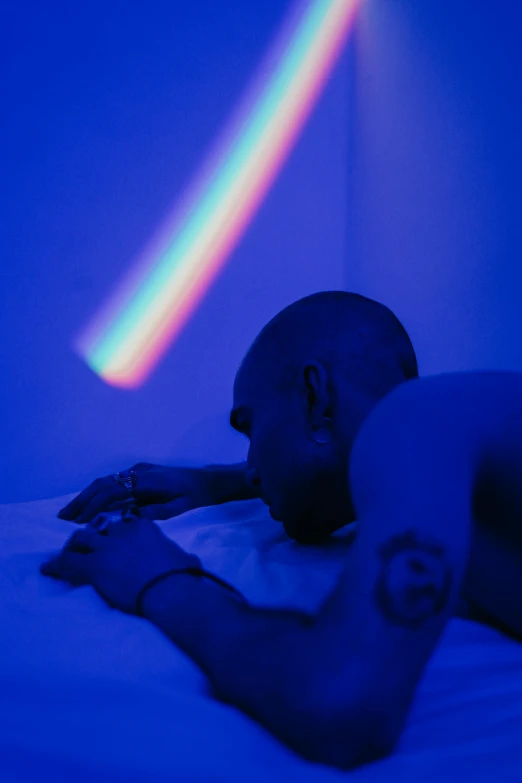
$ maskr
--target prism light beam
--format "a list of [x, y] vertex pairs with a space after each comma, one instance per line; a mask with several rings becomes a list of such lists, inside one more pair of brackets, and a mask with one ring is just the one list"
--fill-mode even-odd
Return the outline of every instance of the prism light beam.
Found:
[[89, 366], [109, 384], [126, 388], [139, 387], [148, 377], [192, 314], [243, 235], [292, 149], [330, 74], [350, 31], [360, 0], [308, 0], [298, 3], [221, 140], [194, 181], [151, 243], [138, 259], [115, 292], [76, 341], [76, 347]]

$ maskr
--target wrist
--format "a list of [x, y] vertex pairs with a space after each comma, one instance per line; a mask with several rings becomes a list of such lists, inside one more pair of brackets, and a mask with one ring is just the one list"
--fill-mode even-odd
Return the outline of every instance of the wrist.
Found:
[[[191, 599], [199, 600], [202, 594], [206, 597], [216, 595], [221, 599], [228, 597], [247, 605], [248, 603], [242, 594], [226, 581], [211, 573], [206, 571], [199, 566], [177, 569], [159, 575], [144, 586], [138, 597], [137, 604], [138, 614], [148, 619], [152, 619], [149, 615], [168, 609], [172, 600], [182, 600], [184, 604], [190, 603]], [[180, 583], [174, 583], [173, 578], [178, 578]], [[164, 590], [157, 589], [162, 585], [166, 585]], [[148, 599], [152, 593], [152, 600]]]
[[182, 572], [170, 576], [152, 586], [144, 595], [142, 605], [142, 616], [152, 623], [177, 645], [193, 658], [206, 670], [207, 655], [211, 658], [225, 626], [237, 617], [237, 611], [245, 608], [244, 600], [223, 587], [206, 578]]
[[153, 622], [158, 617], [166, 612], [169, 613], [174, 607], [175, 603], [185, 604], [192, 598], [197, 589], [197, 580], [191, 575], [184, 572], [177, 572], [168, 575], [147, 587], [141, 599], [141, 616]]
[[260, 497], [258, 492], [249, 485], [246, 479], [246, 463], [239, 463], [231, 465], [208, 465], [204, 469], [208, 474], [209, 484], [211, 488], [211, 494], [214, 499], [214, 504], [219, 504], [234, 501], [253, 499]]

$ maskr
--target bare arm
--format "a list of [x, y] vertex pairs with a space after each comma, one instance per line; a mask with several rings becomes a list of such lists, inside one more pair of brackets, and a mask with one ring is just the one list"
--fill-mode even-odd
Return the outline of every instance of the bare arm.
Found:
[[247, 482], [246, 475], [247, 462], [242, 462], [228, 465], [209, 465], [204, 469], [208, 474], [213, 490], [212, 495], [221, 502], [252, 499], [260, 497], [258, 491]]
[[[291, 612], [272, 612], [244, 607], [229, 593], [213, 583], [179, 575], [151, 589], [143, 604], [147, 616], [202, 667], [222, 697], [246, 711], [301, 754], [312, 759], [347, 769], [391, 753], [398, 740], [420, 675], [456, 603], [468, 554], [470, 526], [470, 480], [467, 448], [451, 443], [448, 419], [416, 406], [416, 399], [399, 395], [398, 400], [383, 403], [367, 424], [354, 449], [350, 476], [360, 528], [343, 576], [315, 619]], [[374, 486], [373, 476], [379, 476], [379, 487]]]
[[[211, 465], [204, 467], [162, 466], [149, 463], [139, 463], [128, 469], [135, 474], [136, 483], [133, 492], [133, 497], [142, 508], [142, 515], [155, 520], [173, 517], [195, 508], [219, 504], [235, 500], [244, 500], [258, 497], [258, 492], [248, 484], [246, 476], [246, 462], [229, 465]], [[81, 524], [88, 522], [101, 512], [126, 505], [129, 500], [129, 492], [110, 475], [95, 480], [60, 511], [58, 517]]]
[[[359, 671], [347, 666], [351, 649], [344, 649], [342, 671], [337, 672], [330, 667], [338, 663], [339, 651], [330, 646], [330, 629], [325, 637], [318, 625], [317, 619], [300, 612], [258, 609], [245, 606], [229, 592], [210, 581], [185, 575], [176, 575], [150, 589], [144, 600], [144, 614], [201, 666], [220, 698], [246, 712], [301, 755], [313, 761], [349, 769], [386, 755], [390, 750], [381, 741], [378, 721], [374, 719], [372, 705], [364, 702], [364, 695], [358, 688]], [[342, 678], [342, 695], [336, 692], [339, 682], [339, 674]]]
[[303, 686], [313, 669], [314, 618], [298, 612], [256, 609], [243, 604], [234, 594], [206, 579], [198, 579], [188, 575], [175, 575], [148, 590], [143, 604], [144, 614], [191, 657], [196, 661], [209, 678], [218, 696], [246, 712], [287, 743], [303, 754], [316, 760], [324, 760], [325, 745], [313, 733], [324, 715]]

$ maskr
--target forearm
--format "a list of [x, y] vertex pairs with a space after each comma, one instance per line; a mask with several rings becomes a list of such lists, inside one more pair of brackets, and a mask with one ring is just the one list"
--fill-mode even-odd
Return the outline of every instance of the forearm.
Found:
[[213, 495], [222, 503], [232, 501], [254, 499], [259, 497], [258, 491], [249, 484], [246, 479], [246, 462], [227, 465], [209, 465], [205, 468], [209, 473], [214, 488]]
[[245, 711], [294, 748], [306, 754], [303, 737], [309, 731], [306, 722], [309, 716], [304, 708], [304, 699], [311, 691], [311, 668], [318, 664], [313, 659], [313, 640], [314, 620], [310, 616], [290, 611], [257, 610], [245, 605], [232, 593], [207, 579], [181, 574], [176, 574], [153, 587], [146, 593], [143, 604], [144, 615], [190, 656], [208, 676], [219, 697]]

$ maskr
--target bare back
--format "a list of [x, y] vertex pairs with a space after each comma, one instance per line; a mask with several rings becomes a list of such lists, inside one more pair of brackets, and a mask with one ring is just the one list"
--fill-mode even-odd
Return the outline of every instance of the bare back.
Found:
[[469, 375], [482, 412], [479, 419], [478, 411], [472, 410], [478, 432], [484, 433], [484, 440], [479, 441], [479, 458], [474, 489], [473, 510], [474, 524], [469, 561], [461, 593], [469, 608], [469, 617], [495, 626], [522, 639], [522, 373], [489, 373]]
[[472, 462], [473, 524], [468, 565], [461, 588], [461, 602], [457, 608], [457, 615], [487, 623], [522, 639], [522, 373], [508, 372], [475, 372], [436, 376], [419, 381], [435, 413], [435, 417], [447, 417], [453, 422], [455, 442], [463, 438], [469, 441]]
[[431, 377], [402, 384], [379, 403], [361, 427], [350, 456], [349, 485], [359, 525], [344, 573], [320, 612], [316, 628], [320, 652], [331, 675], [330, 692], [336, 694], [345, 719], [347, 736], [359, 729], [362, 715], [371, 727], [368, 736], [377, 737], [380, 749], [390, 752], [397, 743], [421, 674], [446, 624], [458, 608], [461, 595], [489, 621], [522, 638], [522, 516], [522, 373], [467, 373]]

